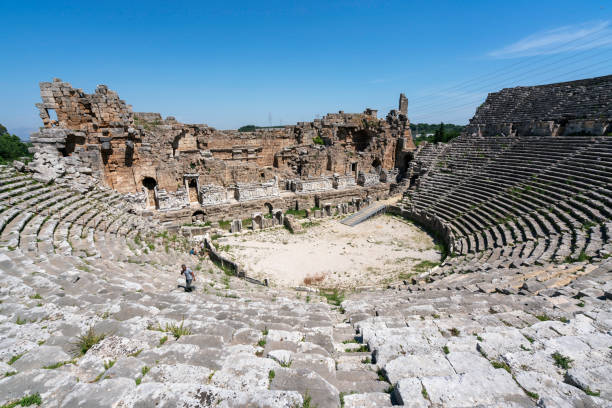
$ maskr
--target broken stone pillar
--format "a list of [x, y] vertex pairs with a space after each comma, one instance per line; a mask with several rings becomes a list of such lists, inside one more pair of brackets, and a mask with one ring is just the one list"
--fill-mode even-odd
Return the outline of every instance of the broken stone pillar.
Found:
[[312, 211], [310, 209], [306, 209], [305, 212], [306, 219], [307, 218], [311, 218], [312, 214]]
[[242, 228], [242, 220], [238, 219], [234, 219], [236, 220], [232, 220], [232, 222], [230, 226], [230, 233], [234, 233], [241, 232]]
[[254, 213], [252, 216], [252, 229], [255, 230], [261, 230], [263, 227], [263, 217], [261, 213]]
[[322, 211], [320, 210], [314, 210], [314, 218], [321, 218], [322, 216]]
[[324, 206], [324, 215], [327, 216], [327, 217], [332, 216], [331, 204], [330, 203], [326, 203]]
[[283, 225], [283, 220], [284, 216], [282, 210], [278, 209], [273, 209], [272, 214], [273, 212], [273, 218], [275, 221], [276, 225]]
[[408, 106], [408, 100], [404, 93], [401, 93], [399, 99], [399, 112], [405, 116], [407, 116]]
[[284, 218], [284, 225], [290, 232], [294, 233], [298, 232], [302, 230], [302, 225], [298, 222], [297, 222], [293, 216], [294, 215], [286, 215]]

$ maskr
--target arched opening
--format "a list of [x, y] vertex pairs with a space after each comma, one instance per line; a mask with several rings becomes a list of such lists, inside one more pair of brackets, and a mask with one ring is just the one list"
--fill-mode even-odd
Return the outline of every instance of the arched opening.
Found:
[[65, 143], [65, 147], [64, 148], [60, 150], [62, 154], [64, 157], [71, 156], [73, 152], [74, 152], [77, 145], [83, 145], [85, 142], [85, 138], [81, 136], [76, 136], [71, 134], [67, 136]]
[[191, 177], [188, 181], [189, 199], [190, 202], [198, 202], [197, 179]]
[[381, 161], [377, 158], [375, 158], [372, 163], [372, 167], [377, 171], [375, 172], [379, 172], [381, 167]]
[[264, 205], [266, 209], [267, 213], [266, 215], [272, 216], [273, 207], [271, 203], [265, 203]]
[[142, 180], [142, 184], [147, 190], [147, 203], [148, 207], [156, 207], [156, 203], [155, 190], [157, 183], [155, 179], [151, 177], [146, 177]]
[[192, 214], [192, 222], [195, 223], [200, 223], [204, 222], [205, 217], [205, 213], [199, 209]]
[[372, 140], [372, 136], [369, 132], [365, 130], [354, 132], [353, 137], [353, 141], [356, 151], [362, 151], [366, 150], [369, 146]]

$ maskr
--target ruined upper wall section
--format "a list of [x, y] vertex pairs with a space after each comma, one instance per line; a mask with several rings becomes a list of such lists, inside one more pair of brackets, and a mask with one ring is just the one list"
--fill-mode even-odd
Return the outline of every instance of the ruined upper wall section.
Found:
[[[70, 84], [56, 78], [51, 82], [44, 82], [40, 83], [42, 103], [37, 104], [44, 127], [48, 128], [58, 127], [87, 132], [95, 132], [100, 128], [129, 126], [133, 124], [133, 116], [131, 107], [121, 100], [116, 92], [109, 90], [106, 85], [99, 85], [93, 94], [86, 94], [80, 89], [73, 88]], [[52, 117], [54, 111], [58, 118]]]
[[489, 94], [486, 100], [477, 110], [466, 130], [468, 134], [489, 135], [503, 134], [508, 135], [527, 135], [531, 134], [554, 135], [588, 134], [599, 135], [610, 132], [610, 123], [612, 116], [612, 75], [589, 79], [527, 87], [505, 88], [498, 92]]

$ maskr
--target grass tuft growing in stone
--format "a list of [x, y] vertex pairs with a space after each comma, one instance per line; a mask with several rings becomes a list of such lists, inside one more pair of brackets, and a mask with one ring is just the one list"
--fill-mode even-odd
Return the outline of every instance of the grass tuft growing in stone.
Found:
[[320, 295], [326, 298], [329, 304], [335, 305], [336, 306], [340, 306], [344, 299], [344, 292], [342, 292], [337, 289], [333, 289], [331, 290], [322, 290], [320, 291]]
[[161, 346], [168, 340], [168, 336], [162, 336], [164, 337], [160, 338], [159, 342], [159, 346]]
[[443, 352], [446, 354], [450, 354], [448, 353], [450, 352], [448, 346], [444, 346], [443, 348]]
[[494, 361], [495, 360], [491, 361], [492, 366], [497, 369], [500, 368], [501, 368], [505, 370], [509, 373], [511, 373], [511, 370], [507, 363], [504, 362]]
[[600, 391], [592, 391], [587, 385], [587, 387], [584, 391], [587, 395], [597, 397], [601, 396], [600, 395]]
[[188, 335], [192, 334], [191, 328], [187, 326], [184, 326], [184, 320], [182, 320], [180, 324], [173, 323], [169, 324], [167, 322], [163, 328], [160, 324], [157, 328], [149, 328], [152, 330], [157, 330], [163, 332], [170, 333], [178, 340], [181, 336]]
[[350, 348], [345, 349], [345, 352], [349, 353], [356, 352], [368, 352], [370, 351], [368, 345], [366, 344], [362, 344], [359, 348], [353, 349], [348, 349]]
[[31, 395], [24, 397], [20, 399], [4, 405], [0, 408], [13, 408], [18, 406], [25, 407], [35, 405], [42, 405], [42, 399], [39, 393], [36, 393]]
[[553, 358], [555, 365], [563, 369], [567, 369], [571, 368], [571, 364], [573, 361], [572, 359], [559, 353], [560, 352], [556, 352], [551, 355], [552, 359]]
[[73, 343], [73, 347], [72, 351], [74, 356], [80, 356], [86, 354], [89, 349], [101, 341], [107, 336], [104, 332], [99, 334], [94, 331], [93, 326], [89, 326], [91, 327], [83, 334], [77, 337], [77, 341]]
[[8, 362], [9, 365], [11, 365], [15, 362], [21, 357], [25, 354], [24, 353], [20, 353], [22, 354], [19, 354], [12, 356]]
[[46, 369], [56, 369], [65, 365], [70, 364], [75, 364], [76, 362], [76, 360], [67, 360], [69, 361], [64, 361], [58, 362], [54, 364], [48, 366], [44, 366], [41, 368]]

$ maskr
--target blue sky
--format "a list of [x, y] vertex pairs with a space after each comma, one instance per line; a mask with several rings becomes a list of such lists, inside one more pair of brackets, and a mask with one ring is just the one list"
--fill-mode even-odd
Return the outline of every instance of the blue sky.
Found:
[[185, 123], [204, 123], [223, 129], [249, 125], [290, 124], [340, 110], [357, 113], [368, 107], [381, 110], [380, 117], [396, 105], [399, 93], [404, 91], [410, 100], [409, 115], [412, 122], [439, 122], [466, 123], [487, 94], [507, 86], [528, 85], [612, 74], [612, 4], [608, 1], [306, 1], [200, 2], [113, 1], [95, 2], [32, 1], [0, 3], [0, 47], [3, 63], [0, 67], [0, 122], [22, 137], [42, 124], [34, 104], [40, 101], [38, 83], [58, 77], [89, 93], [99, 84], [106, 84], [138, 111], [151, 111], [174, 116]]

